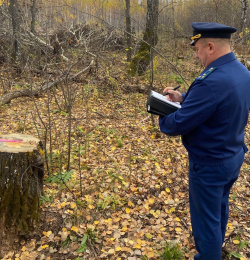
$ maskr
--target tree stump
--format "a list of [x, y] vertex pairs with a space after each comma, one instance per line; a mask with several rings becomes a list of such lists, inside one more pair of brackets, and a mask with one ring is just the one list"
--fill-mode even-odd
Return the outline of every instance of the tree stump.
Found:
[[43, 183], [44, 165], [43, 152], [39, 143], [39, 140], [29, 135], [19, 134], [9, 134], [7, 135], [0, 135], [0, 246], [0, 255], [4, 253], [5, 248], [9, 248], [16, 239], [21, 235], [26, 235], [33, 231], [36, 223], [38, 222], [40, 213], [39, 200], [43, 190]]

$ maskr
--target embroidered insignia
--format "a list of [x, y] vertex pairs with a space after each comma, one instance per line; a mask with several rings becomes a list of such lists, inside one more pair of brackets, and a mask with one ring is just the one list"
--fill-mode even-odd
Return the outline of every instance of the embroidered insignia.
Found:
[[201, 34], [198, 34], [192, 37], [191, 36], [191, 40], [195, 40], [201, 38]]
[[215, 67], [211, 67], [210, 69], [206, 71], [202, 74], [195, 79], [197, 80], [203, 80], [204, 79], [216, 69]]

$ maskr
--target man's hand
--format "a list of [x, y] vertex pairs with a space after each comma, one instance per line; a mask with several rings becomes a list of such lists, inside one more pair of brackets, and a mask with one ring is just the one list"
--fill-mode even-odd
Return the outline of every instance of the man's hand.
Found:
[[183, 99], [182, 94], [178, 91], [174, 91], [173, 88], [169, 87], [168, 87], [164, 89], [163, 92], [164, 93], [168, 92], [169, 94], [166, 96], [168, 100], [175, 102], [179, 102], [182, 103]]

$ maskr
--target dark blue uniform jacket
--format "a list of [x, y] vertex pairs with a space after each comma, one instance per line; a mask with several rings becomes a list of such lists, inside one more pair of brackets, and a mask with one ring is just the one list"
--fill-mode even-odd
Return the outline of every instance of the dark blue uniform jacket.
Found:
[[209, 65], [191, 85], [184, 97], [182, 107], [175, 112], [167, 116], [159, 118], [159, 124], [162, 132], [169, 135], [182, 135], [182, 140], [184, 145], [188, 151], [190, 157], [202, 162], [211, 160], [218, 161], [231, 157], [241, 150], [244, 146], [244, 132], [248, 119], [250, 104], [250, 73], [245, 66], [240, 63], [232, 52], [219, 58]]

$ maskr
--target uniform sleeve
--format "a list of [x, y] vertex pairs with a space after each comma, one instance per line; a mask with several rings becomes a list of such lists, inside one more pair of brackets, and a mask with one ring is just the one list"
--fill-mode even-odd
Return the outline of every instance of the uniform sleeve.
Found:
[[159, 117], [159, 122], [160, 130], [164, 133], [170, 135], [183, 135], [187, 134], [191, 131], [196, 128], [203, 123], [212, 115], [216, 108], [216, 96], [211, 87], [203, 81], [196, 81], [191, 87], [182, 104], [182, 107], [175, 112], [171, 114], [164, 117]]

